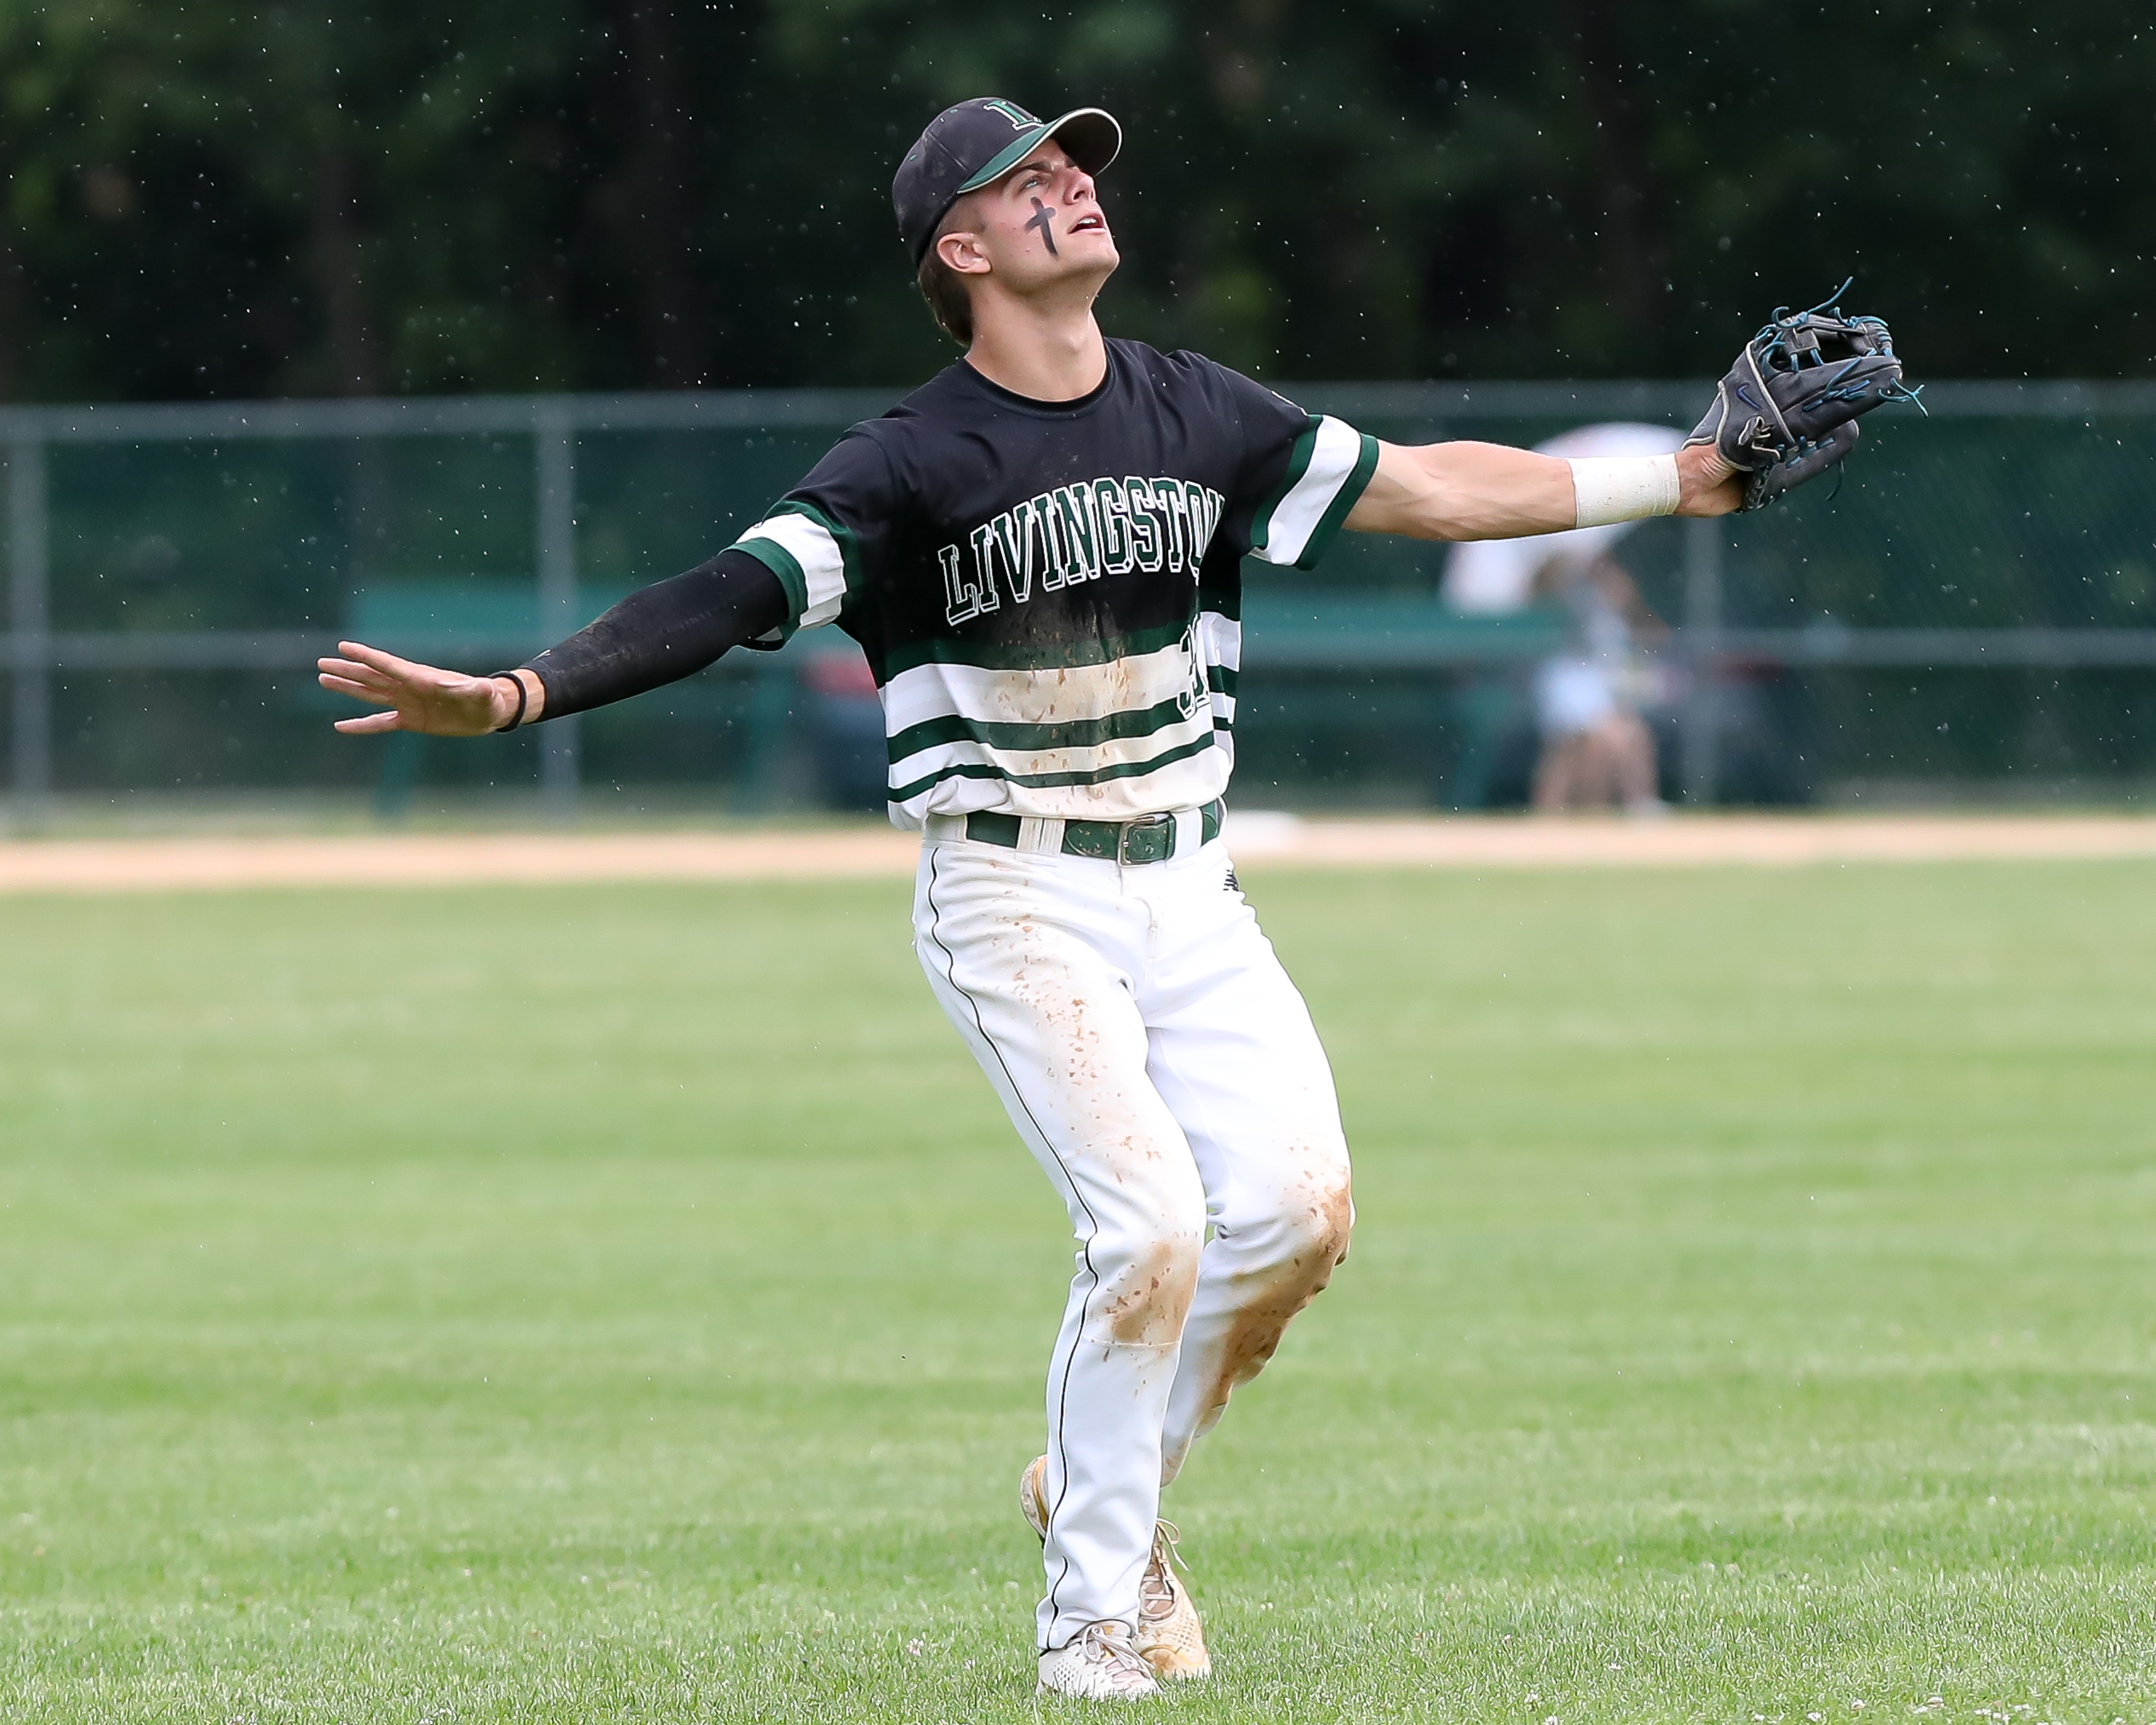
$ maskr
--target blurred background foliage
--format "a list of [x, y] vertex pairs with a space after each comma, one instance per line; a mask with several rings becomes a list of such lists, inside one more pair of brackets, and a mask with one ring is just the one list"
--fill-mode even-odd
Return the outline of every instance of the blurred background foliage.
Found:
[[0, 0], [0, 137], [9, 204], [0, 271], [0, 398], [29, 400], [906, 382], [949, 355], [918, 304], [891, 228], [887, 182], [908, 141], [944, 102], [994, 91], [1036, 108], [1099, 100], [1125, 120], [1129, 141], [1105, 189], [1128, 259], [1105, 305], [1109, 327], [1283, 378], [1663, 376], [1710, 372], [1777, 301], [1815, 298], [1854, 273], [1863, 305], [1892, 316], [1924, 376], [2107, 377], [2156, 372], [2156, 181], [2145, 170], [2156, 30], [2138, 8], [2075, 0], [1768, 6], [1764, 0], [1559, 0], [1517, 10], [1441, 0], [1094, 0], [1042, 10], [963, 0], [403, 0], [242, 8], [188, 0]]

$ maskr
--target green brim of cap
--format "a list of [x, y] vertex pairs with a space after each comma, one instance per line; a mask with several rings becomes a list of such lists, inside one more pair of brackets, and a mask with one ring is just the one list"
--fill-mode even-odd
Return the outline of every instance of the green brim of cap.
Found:
[[1024, 161], [1042, 141], [1052, 137], [1061, 143], [1074, 162], [1088, 174], [1098, 174], [1110, 164], [1119, 151], [1122, 138], [1120, 125], [1105, 110], [1091, 107], [1074, 110], [1055, 120], [1024, 131], [958, 189], [957, 195], [964, 195], [993, 182]]

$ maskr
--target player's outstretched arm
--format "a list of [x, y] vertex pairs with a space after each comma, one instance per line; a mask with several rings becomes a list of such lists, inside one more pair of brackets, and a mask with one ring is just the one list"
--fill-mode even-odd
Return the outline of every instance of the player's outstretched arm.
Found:
[[1597, 521], [1666, 514], [1712, 516], [1733, 512], [1741, 504], [1742, 490], [1712, 448], [1687, 447], [1671, 457], [1578, 463], [1503, 445], [1458, 440], [1422, 446], [1378, 445], [1378, 461], [1368, 485], [1343, 523], [1350, 530], [1446, 541], [1519, 537], [1565, 530]]
[[[318, 660], [319, 680], [323, 688], [367, 701], [385, 710], [336, 721], [335, 729], [352, 735], [402, 731], [446, 737], [475, 737], [537, 717], [545, 705], [545, 685], [533, 672], [519, 671], [480, 678], [408, 660], [357, 642], [340, 642], [338, 656]], [[525, 686], [521, 715], [517, 685]]]
[[356, 642], [340, 643], [340, 656], [318, 660], [321, 686], [387, 710], [336, 722], [336, 729], [355, 735], [401, 731], [462, 738], [480, 736], [618, 701], [695, 674], [734, 647], [762, 639], [775, 643], [790, 614], [788, 593], [767, 566], [746, 552], [732, 547], [696, 568], [634, 593], [589, 625], [513, 670], [480, 678], [404, 660]]

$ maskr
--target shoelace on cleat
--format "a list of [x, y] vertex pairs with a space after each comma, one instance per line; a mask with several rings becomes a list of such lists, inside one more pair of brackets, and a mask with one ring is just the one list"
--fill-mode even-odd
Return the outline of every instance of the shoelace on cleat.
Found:
[[1149, 1561], [1140, 1579], [1141, 1609], [1156, 1616], [1173, 1607], [1175, 1594], [1174, 1569], [1189, 1569], [1188, 1561], [1180, 1558], [1178, 1527], [1163, 1518], [1157, 1522], [1152, 1556], [1158, 1560], [1158, 1579], [1154, 1563]]
[[1086, 1625], [1073, 1640], [1085, 1656], [1152, 1683], [1156, 1679], [1152, 1666], [1139, 1652], [1129, 1629], [1119, 1621], [1113, 1620]]

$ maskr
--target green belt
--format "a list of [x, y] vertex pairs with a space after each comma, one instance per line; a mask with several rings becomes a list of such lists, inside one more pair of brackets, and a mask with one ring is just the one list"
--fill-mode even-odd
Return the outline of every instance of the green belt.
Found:
[[[1062, 854], [1134, 865], [1167, 860], [1175, 854], [1178, 819], [1188, 818], [1188, 810], [1183, 815], [1160, 814], [1124, 823], [1085, 820], [1065, 820], [1060, 850]], [[977, 813], [965, 817], [965, 837], [1014, 850], [1019, 844], [1021, 818], [1002, 814]], [[1218, 799], [1195, 812], [1200, 823], [1201, 843], [1209, 843], [1219, 834], [1224, 805]]]

